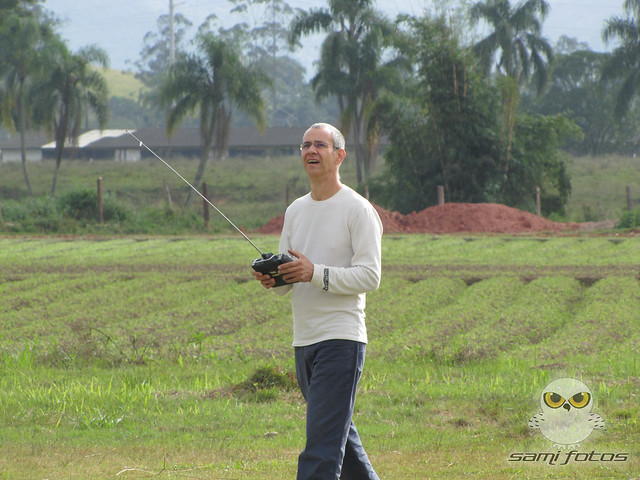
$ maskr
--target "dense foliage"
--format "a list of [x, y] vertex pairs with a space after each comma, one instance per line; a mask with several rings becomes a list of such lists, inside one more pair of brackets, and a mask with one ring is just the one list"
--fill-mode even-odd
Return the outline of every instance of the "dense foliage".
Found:
[[385, 130], [389, 132], [390, 146], [385, 156], [388, 171], [379, 177], [372, 190], [384, 198], [385, 203], [403, 213], [421, 209], [437, 202], [437, 186], [444, 186], [446, 202], [497, 202], [534, 210], [536, 186], [544, 190], [547, 213], [561, 211], [569, 196], [571, 188], [563, 158], [556, 151], [563, 137], [577, 133], [577, 128], [565, 116], [550, 117], [519, 115], [514, 119], [512, 135], [506, 135], [500, 87], [492, 84], [482, 75], [469, 52], [459, 45], [456, 38], [444, 21], [410, 21], [412, 42], [405, 43], [405, 52], [417, 63], [417, 83], [403, 94], [388, 95], [378, 106], [377, 113]]

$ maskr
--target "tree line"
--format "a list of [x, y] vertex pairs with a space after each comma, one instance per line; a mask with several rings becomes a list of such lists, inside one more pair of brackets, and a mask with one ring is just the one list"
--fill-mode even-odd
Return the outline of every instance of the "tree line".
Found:
[[[67, 139], [74, 139], [89, 117], [100, 129], [108, 124], [110, 111], [120, 118], [134, 118], [139, 126], [164, 126], [170, 134], [180, 125], [198, 126], [201, 140], [201, 157], [194, 184], [201, 183], [209, 159], [225, 156], [231, 125], [251, 124], [262, 130], [268, 126], [303, 126], [319, 120], [332, 121], [354, 140], [348, 151], [356, 166], [358, 184], [381, 204], [405, 213], [436, 204], [436, 186], [443, 185], [447, 202], [495, 202], [532, 210], [536, 187], [543, 193], [543, 213], [562, 213], [571, 191], [566, 152], [580, 155], [627, 151], [638, 130], [638, 95], [640, 88], [640, 0], [624, 0], [622, 16], [603, 19], [603, 38], [615, 47], [611, 53], [597, 53], [575, 39], [564, 37], [553, 47], [541, 33], [550, 8], [547, 0], [479, 0], [465, 3], [445, 2], [420, 16], [401, 15], [392, 20], [376, 9], [374, 0], [327, 0], [327, 5], [304, 10], [291, 8], [284, 0], [228, 0], [231, 13], [241, 20], [229, 28], [212, 15], [189, 37], [191, 22], [180, 14], [158, 17], [157, 32], [147, 32], [135, 69], [146, 90], [138, 101], [110, 98], [103, 75], [92, 65], [108, 66], [107, 54], [95, 45], [71, 53], [58, 32], [60, 22], [41, 6], [41, 0], [0, 0], [0, 95], [3, 126], [24, 136], [29, 129], [46, 129], [56, 141], [56, 165], [50, 194], [55, 194], [57, 174]], [[305, 69], [291, 57], [305, 37], [319, 33], [324, 36], [310, 82], [305, 81]], [[385, 138], [384, 165], [377, 169], [380, 141]], [[28, 173], [23, 150], [23, 171], [30, 194]], [[485, 36], [474, 33], [480, 24], [487, 26]]]

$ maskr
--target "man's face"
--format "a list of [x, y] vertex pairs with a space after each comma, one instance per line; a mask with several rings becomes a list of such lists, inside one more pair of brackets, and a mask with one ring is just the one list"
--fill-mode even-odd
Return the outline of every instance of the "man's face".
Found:
[[306, 133], [303, 138], [301, 154], [305, 170], [310, 177], [333, 176], [338, 176], [338, 169], [346, 153], [344, 149], [338, 149], [334, 148], [333, 140], [330, 132], [324, 128], [313, 128]]

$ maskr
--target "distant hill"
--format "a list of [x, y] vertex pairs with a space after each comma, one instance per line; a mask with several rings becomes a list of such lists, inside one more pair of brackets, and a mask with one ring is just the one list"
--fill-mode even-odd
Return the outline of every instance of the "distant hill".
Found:
[[126, 98], [133, 100], [137, 100], [140, 92], [145, 90], [145, 88], [141, 81], [136, 78], [134, 72], [125, 71], [114, 69], [100, 69], [101, 72], [106, 78], [111, 96], [114, 96]]

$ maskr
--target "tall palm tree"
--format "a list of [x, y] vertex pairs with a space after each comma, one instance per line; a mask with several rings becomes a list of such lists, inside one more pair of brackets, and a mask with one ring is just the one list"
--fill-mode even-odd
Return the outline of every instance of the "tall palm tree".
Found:
[[548, 65], [553, 56], [551, 45], [541, 35], [542, 23], [549, 11], [549, 3], [545, 0], [521, 0], [513, 8], [508, 0], [487, 0], [475, 2], [470, 9], [471, 22], [475, 24], [482, 20], [490, 25], [491, 31], [487, 36], [474, 45], [474, 50], [479, 56], [487, 72], [491, 70], [494, 61], [498, 52], [500, 52], [496, 65], [497, 71], [515, 80], [518, 86], [522, 86], [527, 79], [533, 76], [538, 89], [542, 91], [547, 79]]
[[369, 118], [368, 114], [378, 96], [381, 89], [395, 70], [391, 63], [383, 65], [381, 60], [384, 49], [385, 40], [392, 32], [390, 22], [373, 8], [373, 0], [329, 0], [329, 8], [321, 8], [300, 11], [291, 23], [289, 40], [292, 45], [296, 44], [302, 36], [319, 31], [329, 32], [322, 44], [317, 74], [312, 78], [312, 85], [319, 100], [336, 94], [341, 117], [340, 127], [346, 135], [351, 132], [355, 141], [357, 172], [357, 178], [359, 182], [367, 181], [375, 155], [377, 140], [377, 129], [368, 123]]
[[622, 83], [616, 99], [614, 112], [619, 118], [627, 113], [634, 97], [640, 92], [640, 0], [625, 0], [623, 6], [625, 17], [617, 16], [612, 17], [606, 21], [602, 34], [603, 38], [607, 43], [616, 40], [620, 40], [620, 45], [613, 51], [609, 60], [603, 69], [602, 75], [604, 80], [622, 79]]
[[[234, 108], [246, 112], [262, 132], [266, 125], [264, 102], [262, 95], [262, 88], [269, 84], [269, 79], [258, 70], [243, 64], [238, 47], [231, 40], [217, 37], [209, 33], [199, 36], [198, 52], [187, 56], [175, 63], [170, 70], [167, 78], [161, 89], [159, 98], [162, 105], [168, 107], [167, 130], [171, 135], [180, 123], [190, 114], [198, 113], [201, 142], [201, 151], [199, 164], [193, 185], [199, 185], [202, 181], [206, 165], [215, 140], [214, 156], [220, 158], [227, 149], [231, 117]], [[188, 206], [192, 197], [192, 190], [189, 190], [186, 202]]]
[[27, 107], [27, 90], [40, 58], [38, 48], [41, 44], [42, 36], [45, 31], [34, 17], [14, 12], [2, 19], [0, 30], [0, 63], [4, 71], [5, 92], [3, 96], [2, 111], [3, 124], [11, 130], [18, 130], [21, 141], [21, 157], [23, 173], [29, 194], [33, 194], [26, 164], [26, 156], [25, 135], [29, 113]]
[[502, 132], [506, 146], [502, 191], [505, 191], [509, 174], [514, 133], [516, 112], [519, 96], [519, 90], [528, 78], [534, 78], [538, 92], [542, 92], [548, 78], [548, 66], [553, 57], [552, 47], [541, 35], [542, 23], [550, 8], [546, 0], [521, 0], [513, 8], [509, 0], [486, 0], [477, 2], [470, 7], [470, 17], [473, 25], [483, 20], [491, 26], [491, 32], [473, 46], [487, 75], [491, 70], [497, 55], [496, 71], [500, 74], [499, 82], [502, 93]]
[[92, 67], [92, 64], [106, 67], [109, 60], [105, 51], [92, 45], [81, 49], [76, 53], [71, 53], [63, 42], [53, 42], [46, 47], [47, 62], [43, 65], [42, 80], [34, 86], [31, 99], [33, 103], [34, 117], [37, 122], [53, 132], [55, 141], [56, 162], [50, 195], [55, 196], [59, 171], [67, 139], [77, 140], [88, 110], [92, 110], [95, 114], [100, 128], [105, 128], [109, 115], [108, 103], [109, 97], [107, 83], [102, 73]]

